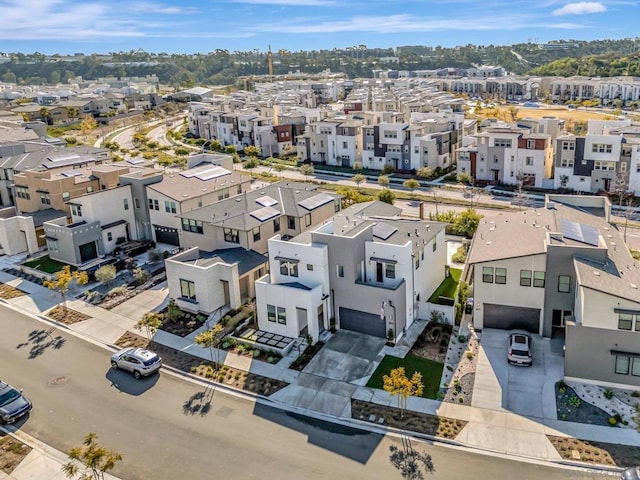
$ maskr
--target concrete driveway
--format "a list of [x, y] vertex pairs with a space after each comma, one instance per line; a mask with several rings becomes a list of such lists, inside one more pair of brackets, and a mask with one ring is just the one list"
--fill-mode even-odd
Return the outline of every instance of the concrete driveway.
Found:
[[509, 333], [507, 330], [485, 329], [480, 334], [481, 339], [472, 402], [472, 406], [495, 410], [506, 411], [533, 418], [556, 418], [556, 409], [554, 384], [563, 377], [562, 340], [543, 338], [538, 335], [532, 335], [532, 351], [533, 365], [528, 367], [509, 365], [506, 358]]

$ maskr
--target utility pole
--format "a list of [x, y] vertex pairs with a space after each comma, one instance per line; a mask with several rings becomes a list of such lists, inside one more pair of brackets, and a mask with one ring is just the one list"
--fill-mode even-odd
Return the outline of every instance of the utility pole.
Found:
[[268, 69], [269, 73], [270, 81], [273, 81], [273, 57], [271, 49], [271, 47], [269, 44], [267, 56], [268, 64]]

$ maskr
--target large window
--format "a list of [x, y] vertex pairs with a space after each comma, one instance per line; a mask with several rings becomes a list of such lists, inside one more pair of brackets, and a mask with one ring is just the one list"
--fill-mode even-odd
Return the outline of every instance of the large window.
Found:
[[293, 261], [280, 260], [280, 273], [287, 276], [298, 277], [298, 263]]
[[483, 282], [486, 283], [493, 283], [494, 279], [494, 271], [493, 267], [484, 267], [482, 268]]
[[28, 188], [23, 186], [15, 186], [16, 197], [28, 200], [30, 200], [30, 196]]
[[343, 278], [344, 276], [344, 266], [340, 265], [337, 265], [337, 277]]
[[279, 307], [278, 305], [277, 310], [277, 320], [279, 324], [283, 324], [286, 325], [286, 311], [285, 307]]
[[395, 279], [395, 274], [396, 274], [395, 270], [395, 266], [394, 264], [386, 263], [385, 266], [385, 277], [391, 279]]
[[568, 150], [572, 151], [575, 150], [575, 142], [571, 141], [563, 141], [562, 144], [562, 150]]
[[511, 139], [502, 139], [496, 138], [494, 141], [494, 146], [497, 147], [502, 147], [511, 148], [512, 143]]
[[148, 200], [149, 210], [155, 210], [159, 211], [159, 202], [157, 199], [153, 199], [149, 198]]
[[183, 279], [180, 279], [181, 295], [181, 299], [192, 301], [196, 301], [196, 297], [195, 282]]
[[81, 205], [73, 204], [71, 206], [71, 211], [72, 215], [81, 217], [82, 215], [82, 207]]
[[592, 153], [611, 153], [612, 151], [612, 144], [600, 144], [594, 143], [592, 146]]
[[534, 271], [534, 275], [533, 286], [539, 288], [544, 288], [545, 284], [545, 272], [543, 271]]
[[235, 243], [239, 243], [239, 234], [237, 229], [228, 228], [224, 228], [224, 239], [226, 242]]
[[41, 192], [40, 195], [40, 199], [42, 204], [51, 205], [51, 201], [50, 196], [48, 192]]
[[534, 157], [528, 156], [525, 159], [525, 165], [529, 166], [533, 166], [534, 164]]
[[570, 289], [571, 277], [567, 275], [559, 275], [558, 280], [558, 292], [565, 293], [569, 293]]
[[164, 204], [165, 208], [165, 212], [170, 213], [176, 213], [177, 211], [177, 209], [176, 202], [171, 201], [167, 201], [165, 200]]
[[615, 366], [615, 374], [621, 374], [628, 375], [630, 370], [630, 356], [626, 355], [616, 355]]
[[561, 159], [561, 167], [568, 168], [573, 168], [574, 166], [574, 159], [570, 158], [565, 158]]
[[288, 217], [287, 215], [288, 229], [293, 230], [295, 230], [296, 226], [296, 217], [292, 216], [289, 215]]
[[222, 200], [230, 197], [230, 193], [229, 188], [224, 188], [226, 189], [219, 190], [218, 193], [218, 200]]
[[203, 222], [198, 220], [183, 218], [182, 221], [182, 229], [185, 231], [202, 234], [203, 232]]
[[520, 270], [520, 285], [522, 286], [526, 286], [528, 287], [532, 285], [532, 271], [530, 270]]
[[305, 215], [305, 226], [308, 227], [310, 226], [312, 222], [311, 215], [310, 213]]
[[280, 218], [275, 218], [273, 222], [273, 227], [274, 233], [280, 231]]
[[619, 313], [618, 316], [618, 329], [623, 330], [632, 330], [633, 326], [633, 323], [635, 315], [634, 315], [630, 313]]
[[258, 226], [257, 226], [252, 229], [253, 239], [253, 241], [259, 241], [261, 237], [260, 231], [260, 227]]
[[495, 283], [498, 284], [506, 284], [507, 273], [507, 269], [506, 268], [502, 268], [496, 267], [495, 270]]
[[268, 303], [267, 308], [267, 318], [269, 322], [276, 322], [276, 307], [273, 305], [269, 305]]

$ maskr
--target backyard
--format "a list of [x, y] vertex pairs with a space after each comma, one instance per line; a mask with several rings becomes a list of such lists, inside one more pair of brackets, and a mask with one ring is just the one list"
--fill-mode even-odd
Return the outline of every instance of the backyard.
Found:
[[[54, 274], [62, 270], [67, 265], [63, 263], [52, 259], [47, 255], [23, 263], [24, 266], [50, 274]], [[71, 265], [71, 271], [77, 270], [77, 268]]]
[[383, 389], [383, 376], [388, 375], [391, 370], [400, 367], [404, 367], [406, 375], [409, 377], [416, 371], [422, 374], [422, 380], [424, 387], [422, 397], [432, 399], [436, 399], [438, 395], [443, 368], [443, 364], [435, 361], [417, 356], [410, 353], [404, 358], [399, 358], [387, 355], [383, 359], [368, 381], [367, 386], [372, 388]]
[[440, 302], [440, 298], [443, 297], [448, 298], [453, 300], [455, 297], [455, 293], [462, 274], [462, 270], [455, 268], [450, 268], [448, 277], [447, 275], [445, 278], [432, 295], [429, 300], [430, 303], [438, 304]]

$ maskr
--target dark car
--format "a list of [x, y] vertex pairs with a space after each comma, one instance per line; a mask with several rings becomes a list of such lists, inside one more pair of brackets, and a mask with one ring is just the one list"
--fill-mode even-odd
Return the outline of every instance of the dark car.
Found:
[[640, 480], [640, 466], [635, 466], [637, 467], [632, 467], [627, 469], [622, 472], [621, 479], [624, 480]]
[[32, 408], [32, 404], [29, 399], [22, 395], [22, 391], [17, 389], [10, 385], [1, 381], [0, 382], [0, 419], [5, 423], [11, 423], [30, 412]]

